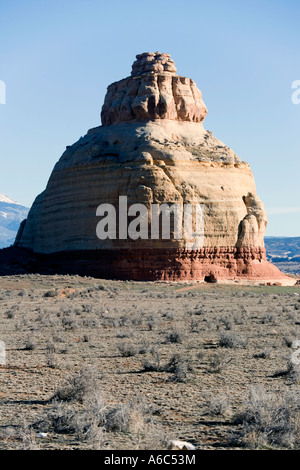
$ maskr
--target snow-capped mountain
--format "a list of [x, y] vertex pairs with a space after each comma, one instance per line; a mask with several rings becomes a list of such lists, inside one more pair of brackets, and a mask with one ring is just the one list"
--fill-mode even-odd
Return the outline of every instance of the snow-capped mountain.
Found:
[[20, 224], [27, 216], [29, 209], [26, 207], [11, 199], [4, 194], [0, 194], [0, 249], [7, 247], [13, 244], [16, 235]]
[[19, 204], [15, 201], [14, 201], [3, 194], [0, 194], [0, 202], [2, 202], [14, 204]]

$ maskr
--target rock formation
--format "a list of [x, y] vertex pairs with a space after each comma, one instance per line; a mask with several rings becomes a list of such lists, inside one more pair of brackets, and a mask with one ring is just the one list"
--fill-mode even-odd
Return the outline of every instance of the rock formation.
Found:
[[137, 55], [137, 59], [133, 64], [131, 77], [109, 85], [101, 115], [103, 125], [109, 125], [121, 122], [162, 119], [193, 122], [202, 122], [207, 114], [207, 110], [202, 100], [202, 94], [197, 88], [195, 82], [188, 78], [177, 76], [174, 62], [169, 58], [169, 54], [147, 53]]
[[[26, 220], [20, 228], [15, 244], [38, 254], [42, 262], [49, 263], [66, 272], [135, 280], [232, 279], [281, 279], [285, 277], [279, 270], [265, 260], [264, 236], [267, 220], [263, 204], [257, 196], [253, 176], [248, 163], [244, 162], [229, 148], [202, 127], [207, 111], [201, 93], [193, 80], [177, 75], [175, 65], [169, 55], [156, 52], [137, 55], [130, 76], [109, 86], [101, 113], [102, 125], [91, 130], [66, 150], [54, 168], [45, 191], [37, 197]], [[202, 204], [204, 208], [204, 244], [196, 249], [187, 249], [187, 238], [175, 239], [173, 235], [168, 239], [139, 239], [121, 238], [100, 240], [95, 233], [99, 218], [95, 213], [100, 204], [112, 204], [116, 209], [119, 222], [118, 203], [120, 196], [127, 196], [129, 205], [140, 203], [149, 208], [151, 204]]]

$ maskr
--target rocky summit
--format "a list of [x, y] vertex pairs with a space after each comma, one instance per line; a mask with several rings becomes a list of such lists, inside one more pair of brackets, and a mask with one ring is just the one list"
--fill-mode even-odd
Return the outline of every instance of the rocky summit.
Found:
[[[228, 147], [202, 126], [207, 110], [200, 91], [192, 79], [178, 75], [175, 65], [169, 54], [157, 52], [137, 55], [130, 76], [112, 84], [108, 88], [101, 114], [102, 125], [92, 129], [75, 143], [67, 148], [54, 168], [46, 188], [36, 199], [27, 218], [20, 227], [14, 246], [24, 248], [37, 255], [40, 263], [51, 265], [56, 271], [122, 279], [147, 280], [186, 280], [255, 279], [280, 281], [288, 278], [266, 260], [264, 241], [267, 219], [263, 204], [257, 195], [253, 176], [249, 164], [243, 161]], [[185, 231], [180, 239], [174, 236], [174, 224], [169, 237], [139, 237], [133, 238], [121, 236], [98, 238], [96, 231], [100, 218], [97, 209], [100, 205], [112, 205], [116, 211], [116, 234], [123, 216], [119, 207], [120, 197], [127, 196], [127, 207], [137, 203], [149, 209], [148, 221], [151, 225], [150, 205], [175, 204], [180, 207], [200, 205], [203, 210], [202, 245], [189, 245]]]

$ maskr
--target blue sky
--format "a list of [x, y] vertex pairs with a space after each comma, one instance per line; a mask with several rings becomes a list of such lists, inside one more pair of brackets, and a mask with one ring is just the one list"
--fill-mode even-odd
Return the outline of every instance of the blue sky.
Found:
[[123, 0], [1, 0], [0, 7], [1, 26], [0, 35], [0, 79], [6, 83], [6, 105], [0, 104], [0, 192], [28, 206], [45, 187], [54, 165], [68, 145], [72, 144], [90, 128], [100, 125], [100, 112], [108, 84], [129, 75], [136, 54], [147, 51], [169, 52], [175, 62], [179, 74], [193, 78], [202, 92], [208, 113], [203, 126], [229, 146], [244, 160], [250, 163], [255, 178], [258, 194], [265, 204], [269, 220], [267, 235], [300, 236], [299, 142], [300, 132], [300, 106], [292, 103], [292, 82], [300, 79], [300, 2], [291, 0], [281, 1], [272, 0], [248, 1], [154, 0], [149, 1]]

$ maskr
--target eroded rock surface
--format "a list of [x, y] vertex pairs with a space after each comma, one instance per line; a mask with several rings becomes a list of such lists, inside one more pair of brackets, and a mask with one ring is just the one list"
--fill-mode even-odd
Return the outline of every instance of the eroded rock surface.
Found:
[[170, 58], [169, 54], [153, 53], [137, 54], [137, 59], [133, 64], [131, 76], [109, 86], [101, 115], [103, 125], [109, 125], [120, 122], [136, 120], [144, 120], [165, 119], [183, 121], [202, 122], [207, 114], [207, 109], [202, 99], [202, 95], [194, 81], [188, 78], [176, 75], [176, 68], [174, 63]]
[[[257, 195], [253, 176], [248, 163], [244, 162], [228, 147], [202, 126], [207, 112], [201, 93], [193, 80], [176, 75], [176, 67], [168, 54], [156, 53], [139, 54], [133, 65], [131, 76], [109, 86], [101, 114], [102, 125], [91, 130], [76, 143], [68, 147], [54, 168], [45, 191], [38, 196], [31, 209], [26, 223], [21, 226], [15, 246], [26, 248], [42, 256], [44, 264], [52, 260], [66, 272], [79, 272], [93, 275], [126, 279], [162, 279], [167, 280], [256, 278], [277, 280], [286, 276], [265, 260], [264, 237], [267, 219], [263, 204]], [[117, 208], [119, 196], [127, 196], [128, 204], [141, 203], [148, 207], [152, 204], [204, 204], [204, 243], [201, 249], [187, 250], [185, 235], [180, 239], [112, 239], [100, 240], [96, 235], [96, 227], [99, 220], [95, 213], [99, 204], [111, 204]]]

